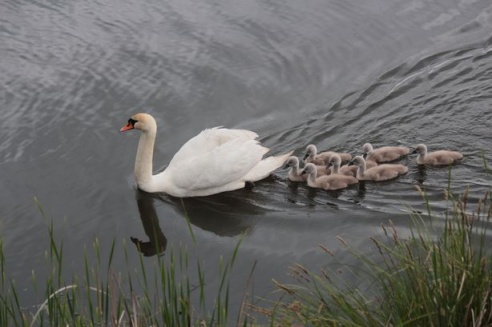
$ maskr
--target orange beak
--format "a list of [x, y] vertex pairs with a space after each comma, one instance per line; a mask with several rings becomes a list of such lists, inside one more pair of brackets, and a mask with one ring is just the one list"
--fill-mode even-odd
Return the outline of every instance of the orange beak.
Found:
[[134, 129], [134, 127], [129, 121], [128, 124], [124, 125], [120, 130], [120, 132], [126, 132], [126, 131]]

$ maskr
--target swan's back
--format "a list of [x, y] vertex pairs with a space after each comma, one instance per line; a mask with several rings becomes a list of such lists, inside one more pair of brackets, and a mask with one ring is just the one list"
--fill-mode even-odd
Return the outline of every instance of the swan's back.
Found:
[[270, 150], [260, 145], [256, 138], [257, 134], [251, 131], [220, 128], [211, 128], [203, 131], [183, 145], [173, 158], [165, 171], [155, 176], [156, 184], [166, 184], [172, 188], [178, 196], [203, 196], [243, 188], [246, 182], [254, 182], [264, 178], [283, 165], [292, 152], [279, 156], [262, 158]]
[[[174, 161], [178, 162], [183, 161], [201, 154], [207, 153], [228, 142], [235, 139], [248, 140], [255, 140], [258, 136], [256, 133], [248, 130], [236, 129], [228, 129], [220, 127], [213, 127], [215, 128], [205, 129], [199, 134], [187, 141], [178, 151], [173, 157], [170, 163], [170, 166]], [[264, 148], [264, 153], [268, 152], [268, 148]]]

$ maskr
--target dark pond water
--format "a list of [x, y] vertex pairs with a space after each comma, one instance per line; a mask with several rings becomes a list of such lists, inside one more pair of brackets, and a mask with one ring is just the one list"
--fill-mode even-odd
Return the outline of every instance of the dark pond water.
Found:
[[[290, 281], [286, 269], [296, 261], [314, 270], [331, 262], [317, 246], [321, 243], [345, 256], [337, 235], [364, 251], [370, 243], [369, 238], [380, 233], [379, 226], [390, 220], [403, 232], [411, 225], [410, 211], [425, 211], [425, 204], [414, 188], [416, 184], [425, 189], [437, 212], [447, 207], [443, 194], [448, 182], [448, 169], [417, 169], [412, 156], [403, 160], [410, 172], [394, 181], [349, 188], [337, 194], [310, 190], [304, 185], [293, 185], [285, 180], [287, 172], [279, 170], [274, 178], [258, 183], [253, 191], [243, 190], [202, 198], [184, 200], [138, 193], [133, 186], [133, 165], [139, 135], [135, 133], [119, 134], [118, 130], [135, 112], [148, 112], [155, 116], [159, 126], [154, 161], [156, 167], [165, 166], [180, 145], [206, 127], [250, 128], [260, 134], [261, 141], [276, 154], [292, 150], [300, 157], [308, 143], [316, 143], [320, 149], [332, 149], [358, 153], [365, 142], [382, 145], [427, 143], [430, 149], [446, 148], [462, 151], [466, 157], [463, 163], [453, 167], [451, 189], [457, 195], [469, 187], [472, 202], [482, 197], [492, 184], [483, 164], [492, 162], [492, 28], [492, 6], [489, 0], [477, 0], [251, 1], [221, 2], [212, 0], [116, 1], [2, 1], [0, 5], [0, 171], [0, 233], [6, 258], [7, 276], [16, 280], [22, 305], [28, 307], [41, 303], [43, 297], [32, 289], [32, 271], [41, 281], [46, 271], [45, 253], [49, 248], [48, 228], [52, 222], [57, 241], [63, 240], [63, 268], [67, 276], [84, 272], [84, 252], [92, 253], [93, 244], [97, 239], [104, 257], [114, 239], [118, 250], [114, 258], [114, 269], [125, 273], [139, 268], [138, 250], [130, 243], [131, 236], [148, 242], [149, 224], [159, 223], [158, 237], [170, 247], [187, 246], [191, 258], [202, 260], [208, 281], [206, 290], [215, 295], [220, 256], [228, 257], [244, 233], [232, 280], [233, 308], [241, 301], [249, 273], [256, 262], [250, 294], [271, 298], [272, 280]], [[144, 264], [152, 268], [157, 257], [145, 257]], [[42, 205], [46, 217], [41, 215], [34, 198]], [[186, 218], [186, 214], [196, 241], [194, 245]], [[123, 244], [127, 244], [128, 260], [123, 253]]]

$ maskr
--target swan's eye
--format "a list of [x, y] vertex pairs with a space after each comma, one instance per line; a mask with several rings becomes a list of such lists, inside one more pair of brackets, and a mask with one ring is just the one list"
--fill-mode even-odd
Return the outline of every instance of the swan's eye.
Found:
[[131, 124], [133, 128], [134, 126], [135, 128], [135, 125], [138, 121], [131, 118], [128, 120], [128, 124]]

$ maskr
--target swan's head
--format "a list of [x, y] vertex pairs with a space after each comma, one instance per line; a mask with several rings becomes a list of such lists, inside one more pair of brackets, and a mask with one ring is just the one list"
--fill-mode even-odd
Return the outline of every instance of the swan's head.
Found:
[[316, 173], [316, 166], [314, 164], [310, 163], [306, 164], [301, 174], [302, 175], [306, 174], [309, 175]]
[[418, 144], [415, 148], [412, 153], [415, 154], [415, 153], [422, 154], [426, 154], [427, 152], [427, 148], [425, 144]]
[[142, 113], [138, 113], [130, 118], [127, 123], [127, 124], [123, 126], [120, 130], [120, 132], [123, 132], [128, 131], [133, 129], [137, 129], [143, 131], [148, 131], [152, 130], [156, 128], [156, 124], [155, 120], [150, 114]]
[[350, 161], [349, 165], [355, 165], [359, 166], [363, 165], [365, 161], [363, 157], [361, 156], [357, 156], [353, 158], [352, 161]]
[[289, 167], [298, 167], [299, 165], [299, 159], [297, 157], [293, 156], [292, 156], [290, 157], [289, 157], [284, 166], [284, 170], [285, 169]]
[[335, 154], [330, 157], [330, 158], [328, 166], [330, 167], [335, 166], [340, 166], [341, 164], [341, 159], [339, 155]]
[[306, 147], [306, 153], [304, 157], [304, 160], [311, 156], [315, 156], [317, 153], [317, 149], [315, 145], [313, 144], [311, 144]]

